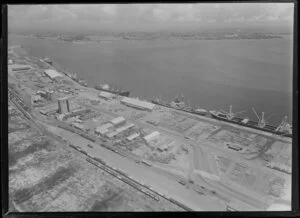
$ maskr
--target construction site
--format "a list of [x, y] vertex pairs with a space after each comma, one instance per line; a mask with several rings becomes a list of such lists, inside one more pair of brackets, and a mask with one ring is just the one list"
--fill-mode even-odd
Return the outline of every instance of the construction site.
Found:
[[[10, 156], [10, 194], [14, 210], [27, 211], [51, 211], [66, 210], [70, 211], [143, 210], [214, 210], [218, 211], [233, 210], [265, 210], [278, 200], [282, 199], [290, 203], [291, 181], [291, 139], [264, 134], [250, 129], [236, 127], [205, 116], [199, 116], [156, 105], [145, 100], [117, 95], [83, 86], [66, 76], [66, 72], [59, 72], [50, 64], [39, 58], [20, 58], [19, 52], [15, 51], [10, 56], [9, 72], [10, 122], [9, 144]], [[211, 192], [204, 193], [197, 190], [198, 185]], [[25, 62], [22, 66], [16, 65], [19, 60]], [[18, 105], [19, 113], [13, 105]]]

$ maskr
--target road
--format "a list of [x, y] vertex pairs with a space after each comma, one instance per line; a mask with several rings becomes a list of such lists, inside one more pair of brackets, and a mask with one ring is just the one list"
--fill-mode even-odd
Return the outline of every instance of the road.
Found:
[[[188, 172], [189, 177], [191, 177], [198, 183], [209, 187], [213, 187], [212, 186], [211, 182], [207, 182], [204, 178], [199, 176], [200, 175], [194, 175], [193, 170], [194, 166], [198, 164], [196, 160], [196, 163], [191, 165], [189, 173]], [[131, 163], [133, 158], [135, 160], [137, 159], [141, 160], [142, 159], [122, 149], [113, 148], [116, 149], [121, 154], [125, 157], [130, 158], [126, 160], [129, 160]], [[155, 129], [152, 125], [135, 121], [130, 121], [137, 125], [141, 126], [145, 128]], [[181, 180], [188, 182], [189, 179], [183, 178], [177, 175], [177, 179], [174, 180], [174, 176], [172, 180], [172, 181], [176, 183], [176, 186], [181, 186], [177, 183]], [[219, 191], [220, 192], [220, 196], [224, 196], [224, 190], [219, 187], [219, 184], [217, 184], [213, 186], [214, 189]], [[227, 191], [226, 195], [231, 197], [234, 196], [238, 199], [242, 199], [241, 198], [239, 194], [234, 194], [231, 192]], [[187, 187], [190, 187], [189, 192], [191, 192], [197, 195], [193, 190], [197, 190], [196, 185], [191, 184]], [[52, 125], [57, 126], [59, 125], [57, 124], [66, 125], [65, 123], [55, 120], [52, 123]], [[114, 116], [118, 115], [111, 112], [103, 111], [107, 114], [109, 114]], [[183, 139], [176, 135], [175, 137], [181, 141], [185, 142], [187, 141]], [[97, 144], [103, 143], [102, 142], [102, 141], [96, 137], [95, 136], [96, 140]], [[158, 174], [158, 171], [161, 177], [163, 172], [156, 169], [156, 174]], [[165, 134], [172, 134], [173, 137], [173, 134], [168, 131], [164, 130]], [[196, 151], [199, 149], [195, 149], [195, 145], [193, 145], [194, 151]], [[177, 193], [178, 195], [173, 197], [178, 199], [179, 193]], [[249, 199], [243, 199], [243, 201], [248, 200], [245, 202], [249, 202]], [[74, 132], [80, 133], [79, 129]], [[203, 210], [203, 208], [199, 208], [196, 210]], [[198, 160], [199, 159], [198, 153], [197, 158], [194, 159]], [[228, 197], [223, 197], [223, 199], [228, 199]], [[149, 169], [147, 166], [147, 170], [145, 170], [146, 173]], [[111, 159], [110, 162], [113, 162], [113, 159]], [[138, 164], [132, 163], [136, 166]], [[180, 187], [185, 189], [187, 188], [185, 187]], [[168, 166], [164, 168], [168, 169]], [[170, 177], [170, 174], [167, 176]], [[114, 152], [108, 151], [112, 153]], [[180, 198], [179, 201], [181, 201], [182, 202]], [[117, 156], [121, 157], [120, 155]], [[202, 201], [203, 199], [199, 200]]]
[[[169, 131], [160, 127], [155, 127], [150, 124], [140, 122], [135, 120], [127, 119], [129, 121], [134, 124], [143, 128], [147, 128], [153, 130], [153, 131], [158, 130], [166, 135], [170, 135], [177, 140], [183, 143], [188, 142], [192, 147], [194, 155], [193, 160], [194, 160], [193, 169], [190, 169], [189, 178], [184, 180], [187, 182], [191, 178], [195, 178], [195, 182], [204, 185], [213, 189], [222, 197], [228, 199], [232, 199], [243, 202], [249, 204], [249, 208], [263, 208], [264, 201], [261, 199], [254, 199], [250, 196], [244, 194], [237, 190], [233, 190], [220, 182], [213, 182], [199, 175], [194, 173], [194, 169], [199, 169], [206, 172], [210, 173], [210, 168], [205, 154], [210, 152], [219, 155], [228, 156], [228, 151], [222, 148], [217, 148], [210, 145], [204, 141], [200, 141], [196, 142], [192, 140], [185, 139], [184, 137], [179, 134], [174, 134], [174, 131]], [[112, 116], [119, 116], [119, 115], [110, 111], [103, 110], [93, 106], [85, 105], [94, 110], [100, 111], [105, 114]], [[240, 157], [238, 159], [236, 154], [229, 154], [229, 157], [237, 161], [242, 162], [246, 161]], [[252, 163], [246, 163], [250, 165], [256, 167], [261, 167], [260, 165]]]
[[[153, 125], [129, 119], [129, 121], [136, 125], [144, 128], [148, 128], [154, 130], [158, 130], [165, 134], [170, 135], [177, 140], [184, 143], [188, 141], [194, 150], [194, 163], [192, 164], [188, 173], [189, 179], [183, 178], [187, 181], [192, 178], [197, 183], [213, 188], [218, 191], [220, 195], [225, 196], [230, 199], [234, 196], [236, 198], [243, 201], [248, 202], [253, 205], [257, 205], [257, 202], [252, 202], [248, 198], [248, 200], [244, 198], [241, 193], [237, 192], [234, 190], [228, 191], [228, 188], [221, 184], [215, 184], [213, 187], [210, 181], [206, 181], [203, 177], [194, 174], [194, 169], [204, 169], [209, 172], [209, 167], [207, 161], [199, 159], [200, 156], [204, 157], [203, 151], [199, 147], [199, 143], [191, 140], [186, 140], [181, 134], [158, 127], [154, 127]], [[123, 149], [120, 149], [115, 147], [113, 148], [113, 144], [109, 146], [118, 151], [122, 155], [131, 160], [129, 161], [136, 160], [141, 160], [141, 158]], [[103, 113], [113, 116], [118, 116], [118, 114], [108, 111], [89, 105], [85, 105], [92, 109], [99, 111], [99, 110]], [[205, 143], [201, 143], [201, 147], [209, 147], [209, 150], [216, 150], [219, 152], [221, 151], [219, 149], [213, 148]], [[58, 121], [54, 121], [51, 125], [58, 126]], [[98, 144], [103, 142], [95, 137]], [[78, 130], [77, 133], [81, 133]], [[165, 169], [169, 169], [166, 166]], [[62, 122], [59, 123], [62, 124]], [[164, 166], [159, 166], [162, 167]]]
[[[191, 190], [185, 189], [187, 188], [181, 186], [178, 182], [171, 179], [166, 176], [156, 172], [156, 169], [141, 164], [137, 164], [125, 157], [119, 155], [98, 145], [97, 143], [93, 143], [88, 140], [78, 136], [75, 134], [67, 131], [63, 131], [64, 137], [68, 138], [71, 143], [85, 151], [90, 155], [100, 158], [109, 163], [113, 166], [121, 171], [125, 172], [130, 175], [135, 179], [153, 187], [157, 191], [166, 195], [178, 201], [194, 210], [199, 211], [208, 210], [217, 211], [221, 211], [225, 209], [225, 204], [222, 204], [219, 200], [214, 200], [206, 196], [206, 197], [200, 195]], [[90, 143], [93, 147], [91, 148], [86, 145]]]

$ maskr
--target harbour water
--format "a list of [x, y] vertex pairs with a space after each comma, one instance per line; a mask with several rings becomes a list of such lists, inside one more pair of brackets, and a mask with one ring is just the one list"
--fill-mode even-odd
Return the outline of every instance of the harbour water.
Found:
[[292, 110], [292, 41], [289, 35], [281, 39], [243, 40], [184, 40], [178, 39], [170, 41], [163, 40], [149, 41], [115, 41], [104, 43], [94, 43], [78, 44], [47, 39], [39, 39], [26, 36], [9, 35], [8, 45], [21, 45], [26, 48], [30, 55], [40, 57], [48, 57], [69, 71], [74, 72], [87, 81], [90, 86], [102, 83], [111, 83], [131, 92], [131, 95], [146, 99], [150, 99], [156, 96], [166, 100], [170, 100], [181, 93], [185, 96], [186, 102], [193, 106], [211, 110], [223, 109], [228, 111], [228, 106], [232, 103], [234, 111], [248, 110], [242, 115], [257, 120], [251, 109], [253, 107], [259, 112], [264, 111], [267, 119], [271, 114], [270, 124], [278, 124], [285, 114], [289, 116], [288, 122], [291, 122]]

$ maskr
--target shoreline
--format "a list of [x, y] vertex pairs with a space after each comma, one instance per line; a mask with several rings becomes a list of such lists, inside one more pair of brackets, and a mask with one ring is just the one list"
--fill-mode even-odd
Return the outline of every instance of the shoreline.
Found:
[[[193, 95], [189, 95], [189, 91], [186, 92], [180, 92], [183, 93], [185, 97], [186, 95], [187, 103], [189, 103], [189, 98], [192, 102], [192, 106], [195, 108], [203, 108], [208, 109], [206, 108], [218, 109], [223, 108], [227, 111], [228, 107], [228, 103], [229, 104], [233, 104], [234, 107], [236, 111], [240, 110], [244, 110], [242, 109], [238, 108], [238, 102], [233, 101], [239, 99], [240, 97], [239, 95], [232, 99], [234, 100], [225, 102], [227, 104], [223, 106], [219, 107], [211, 106], [209, 101], [207, 105], [206, 102], [193, 99]], [[95, 85], [95, 81], [102, 81], [99, 83], [103, 84], [106, 83], [110, 83], [114, 84], [114, 82], [109, 82], [107, 79], [106, 81], [100, 80], [92, 80], [92, 83], [87, 79], [86, 74], [81, 72], [75, 71], [74, 71], [70, 68], [65, 68], [61, 63], [63, 62], [54, 62], [52, 59], [53, 63], [53, 67], [54, 66], [58, 69], [63, 72], [75, 72], [79, 77], [83, 79], [89, 83], [88, 86], [90, 88], [95, 89], [94, 86], [99, 84], [97, 82]], [[174, 97], [177, 94], [181, 94], [179, 93], [173, 92], [167, 93], [167, 96], [162, 90], [161, 94], [151, 93], [151, 97], [149, 93], [149, 95], [145, 95], [142, 93], [137, 92], [138, 89], [133, 90], [128, 90], [130, 91], [132, 96], [140, 96], [142, 100], [143, 99], [147, 99], [145, 100], [150, 101], [156, 96], [162, 96], [164, 100], [171, 101]], [[263, 93], [267, 96], [281, 94], [280, 95], [277, 99], [283, 99], [284, 101], [283, 97], [287, 99], [292, 94], [290, 93], [283, 92], [271, 90], [259, 90], [261, 89], [243, 87], [245, 93], [253, 94], [257, 94], [260, 92], [265, 92]], [[252, 103], [250, 98], [251, 103], [242, 105], [250, 106], [252, 105], [257, 108], [260, 108], [256, 105]], [[276, 122], [270, 122], [276, 124], [281, 122], [281, 118], [275, 118]], [[272, 115], [272, 109], [268, 110], [269, 109], [265, 109], [266, 113], [270, 115], [271, 113]], [[249, 110], [249, 116], [253, 115], [249, 109], [252, 109], [249, 107], [243, 107]], [[292, 118], [292, 114], [283, 112], [282, 115], [287, 114]], [[235, 87], [232, 91], [238, 91], [239, 87]], [[276, 113], [280, 115], [278, 117], [284, 117], [279, 114], [281, 114], [282, 113]], [[116, 84], [121, 87], [122, 87], [122, 84]], [[225, 91], [225, 89], [227, 87], [223, 87]], [[272, 99], [274, 99], [272, 96]], [[205, 97], [204, 100], [206, 100]], [[216, 101], [215, 104], [217, 104]], [[169, 93], [174, 93], [172, 94]], [[215, 103], [210, 103], [213, 104]], [[254, 119], [256, 118], [251, 118]]]
[[[260, 35], [250, 34], [234, 36], [224, 35], [219, 35], [213, 36], [215, 35], [203, 36], [199, 35], [193, 36], [189, 36], [171, 35], [173, 34], [165, 35], [155, 36], [151, 38], [146, 37], [142, 38], [126, 36], [126, 34], [122, 36], [111, 36], [111, 38], [107, 37], [101, 40], [101, 35], [99, 36], [100, 38], [96, 40], [92, 39], [94, 35], [86, 35], [87, 39], [83, 40], [65, 40], [56, 36], [38, 36], [31, 34], [21, 34], [9, 33], [12, 35], [21, 36], [39, 39], [44, 40], [53, 40], [68, 43], [78, 44], [103, 43], [109, 43], [117, 41], [140, 42], [145, 42], [166, 41], [164, 40], [171, 41], [182, 40], [187, 41], [191, 40], [198, 41], [207, 40], [205, 41], [218, 40], [216, 41], [223, 40], [254, 40], [277, 39], [282, 39], [286, 36], [291, 34], [264, 34]], [[78, 35], [73, 35], [76, 36]]]

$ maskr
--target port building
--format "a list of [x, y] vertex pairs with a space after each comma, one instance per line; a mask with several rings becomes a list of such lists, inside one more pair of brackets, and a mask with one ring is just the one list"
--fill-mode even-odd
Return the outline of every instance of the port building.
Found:
[[9, 68], [11, 71], [26, 71], [31, 69], [31, 66], [27, 65], [23, 65], [15, 64], [14, 65], [10, 65]]
[[119, 133], [123, 132], [124, 131], [132, 128], [133, 126], [134, 128], [134, 124], [130, 123], [124, 126], [122, 126], [116, 129], [116, 132]]
[[65, 115], [64, 118], [68, 119], [68, 118], [82, 115], [86, 114], [88, 111], [88, 109], [84, 108], [79, 108], [77, 109], [76, 109]]
[[141, 135], [138, 133], [133, 133], [133, 134], [127, 137], [126, 139], [129, 141], [131, 141], [139, 137]]
[[119, 133], [115, 131], [111, 131], [107, 133], [106, 132], [106, 136], [109, 138], [112, 138], [118, 135]]
[[110, 100], [116, 97], [113, 93], [112, 93], [101, 91], [98, 96], [103, 99], [108, 100]]
[[47, 76], [52, 80], [56, 79], [57, 78], [62, 77], [62, 74], [61, 74], [54, 70], [50, 69], [46, 69], [44, 72], [46, 76]]
[[60, 114], [64, 114], [70, 112], [71, 110], [70, 111], [70, 106], [69, 101], [70, 97], [66, 96], [66, 97], [59, 98], [57, 99], [58, 103], [58, 107], [59, 111]]
[[155, 105], [155, 104], [145, 101], [140, 101], [142, 100], [132, 98], [124, 97], [121, 101], [121, 103], [125, 104], [125, 105], [133, 107], [141, 110], [145, 110], [152, 111], [154, 109]]
[[155, 131], [151, 133], [145, 136], [144, 135], [144, 140], [148, 143], [153, 140], [159, 137], [160, 135], [161, 134], [157, 131]]
[[115, 127], [116, 128], [120, 127], [124, 125], [125, 125], [126, 121], [127, 120], [123, 117], [118, 117], [113, 119], [109, 122], [112, 123]]
[[100, 126], [95, 129], [95, 133], [99, 135], [102, 135], [103, 136], [111, 130], [114, 126], [112, 123], [107, 123], [105, 124]]

